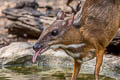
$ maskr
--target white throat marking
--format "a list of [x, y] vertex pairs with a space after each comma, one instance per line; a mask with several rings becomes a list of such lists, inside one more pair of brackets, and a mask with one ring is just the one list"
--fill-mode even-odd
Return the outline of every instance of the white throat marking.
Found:
[[84, 44], [86, 43], [82, 43], [80, 44], [74, 44], [66, 45], [62, 44], [52, 45], [51, 48], [55, 49], [60, 47], [65, 48], [79, 48], [86, 45]]

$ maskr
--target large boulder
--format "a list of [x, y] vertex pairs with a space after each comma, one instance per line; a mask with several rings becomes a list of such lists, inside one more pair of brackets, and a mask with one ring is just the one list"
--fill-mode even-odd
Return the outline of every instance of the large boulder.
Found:
[[22, 42], [15, 42], [13, 43], [8, 46], [4, 47], [0, 49], [0, 58], [1, 62], [3, 65], [6, 64], [16, 64], [14, 63], [19, 64], [17, 63], [21, 64], [29, 60], [31, 60], [32, 56], [34, 52], [31, 47], [32, 47], [30, 43]]

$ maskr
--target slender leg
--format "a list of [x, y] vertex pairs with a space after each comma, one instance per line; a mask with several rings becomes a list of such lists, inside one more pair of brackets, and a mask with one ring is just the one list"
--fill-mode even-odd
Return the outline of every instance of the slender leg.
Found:
[[99, 75], [101, 64], [102, 66], [103, 57], [105, 49], [101, 49], [103, 50], [99, 50], [96, 54], [96, 62], [95, 75], [95, 80], [99, 80]]
[[75, 59], [74, 62], [74, 66], [72, 75], [72, 79], [70, 80], [76, 80], [80, 70], [81, 64], [82, 63], [78, 63]]

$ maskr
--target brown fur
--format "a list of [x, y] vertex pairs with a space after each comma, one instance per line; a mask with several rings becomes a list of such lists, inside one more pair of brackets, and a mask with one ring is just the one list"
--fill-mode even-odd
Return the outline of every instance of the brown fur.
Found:
[[[91, 6], [86, 7], [85, 12], [83, 12], [82, 16], [83, 16], [81, 20], [83, 20], [83, 23], [80, 29], [79, 30], [74, 28], [72, 28], [68, 31], [67, 32], [64, 36], [65, 40], [67, 40], [65, 39], [72, 41], [72, 42], [75, 41], [75, 43], [80, 43], [82, 41], [87, 41], [92, 44], [95, 43], [99, 44], [100, 46], [105, 47], [108, 45], [115, 35], [117, 33], [118, 27], [120, 24], [119, 22], [120, 20], [119, 14], [120, 16], [118, 9], [118, 5], [115, 5], [117, 4], [113, 2], [118, 0], [103, 0], [103, 1], [101, 0], [101, 3], [95, 3]], [[87, 0], [87, 2], [86, 3], [90, 1], [93, 1], [91, 0]], [[70, 41], [65, 41], [67, 42], [63, 44], [65, 44], [69, 42]], [[71, 39], [67, 39], [68, 38], [69, 38]], [[91, 41], [93, 42], [90, 42]]]
[[[82, 64], [78, 62], [81, 60], [82, 62], [85, 57], [89, 57], [89, 59], [91, 59], [95, 56], [92, 54], [96, 53], [96, 61], [95, 76], [95, 80], [98, 80], [99, 70], [100, 72], [100, 67], [102, 63], [104, 52], [107, 45], [109, 44], [116, 34], [118, 29], [120, 25], [120, 10], [119, 8], [120, 4], [120, 0], [86, 0], [85, 4], [83, 8], [81, 22], [81, 26], [79, 29], [74, 27], [71, 25], [73, 21], [73, 17], [67, 20], [63, 20], [63, 16], [62, 14], [61, 17], [62, 20], [56, 20], [51, 26], [44, 30], [40, 37], [38, 41], [41, 44], [39, 45], [49, 46], [59, 44], [69, 45], [72, 44], [78, 44], [85, 43], [85, 45], [81, 47], [75, 48], [69, 48], [59, 47], [64, 50], [65, 50], [67, 54], [72, 55], [68, 52], [72, 52], [74, 54], [80, 53], [80, 56], [74, 57], [75, 56], [71, 56], [73, 57], [75, 61], [74, 64], [74, 68], [72, 78], [72, 80], [76, 80], [78, 74], [80, 69], [79, 68], [81, 65]], [[57, 29], [59, 33], [57, 36], [53, 36], [52, 37], [51, 32], [56, 29]], [[90, 51], [93, 49], [95, 49], [94, 53]]]
[[[70, 30], [65, 34], [67, 35], [64, 35], [65, 41], [66, 39], [68, 40], [63, 42], [66, 42], [63, 44], [75, 43], [79, 43], [83, 42], [86, 43], [88, 48], [86, 50], [91, 48], [95, 48], [96, 50], [96, 54], [97, 60], [95, 74], [95, 80], [98, 80], [98, 75], [100, 68], [100, 67], [102, 63], [103, 54], [106, 46], [109, 44], [116, 34], [118, 29], [120, 25], [120, 16], [119, 12], [120, 14], [119, 8], [118, 8], [120, 4], [118, 4], [120, 1], [118, 0], [87, 0], [83, 8], [82, 16], [81, 21], [81, 28], [79, 30], [71, 28], [71, 30]], [[76, 76], [73, 76], [72, 80], [76, 80]], [[69, 39], [66, 38], [71, 38]], [[73, 74], [75, 73], [74, 71]], [[68, 41], [69, 40], [71, 41]], [[88, 47], [89, 46], [91, 47]]]

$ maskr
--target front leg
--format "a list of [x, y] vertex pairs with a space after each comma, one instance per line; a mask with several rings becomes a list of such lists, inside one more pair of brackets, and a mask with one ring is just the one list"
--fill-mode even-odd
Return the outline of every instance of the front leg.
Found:
[[81, 67], [81, 63], [78, 63], [77, 60], [74, 60], [74, 65], [73, 69], [72, 78], [71, 80], [76, 80], [79, 73]]
[[96, 54], [96, 62], [95, 75], [95, 80], [99, 80], [99, 75], [101, 64], [102, 66], [103, 57], [105, 49], [101, 49], [103, 50], [99, 50]]

